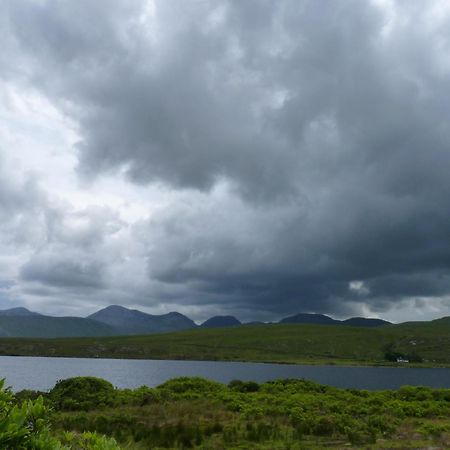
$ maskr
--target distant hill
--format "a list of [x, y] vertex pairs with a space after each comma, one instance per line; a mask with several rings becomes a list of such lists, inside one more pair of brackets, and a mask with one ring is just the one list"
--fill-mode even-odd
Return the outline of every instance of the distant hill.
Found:
[[391, 324], [390, 322], [380, 319], [374, 318], [355, 317], [340, 322], [344, 325], [360, 327], [375, 327], [387, 325]]
[[[123, 335], [141, 335], [189, 330], [198, 328], [194, 321], [180, 313], [176, 312], [160, 315], [154, 315], [116, 305], [111, 305], [92, 314], [86, 318], [76, 317], [57, 317], [42, 315], [22, 307], [0, 310], [0, 337], [84, 337]], [[279, 324], [308, 324], [331, 325], [344, 325], [358, 327], [377, 327], [390, 324], [388, 322], [380, 319], [356, 317], [341, 321], [322, 314], [299, 313], [295, 315], [281, 319]], [[271, 325], [258, 322], [250, 322], [243, 325], [235, 316], [214, 316], [202, 323], [199, 328], [213, 328], [261, 325]], [[427, 322], [434, 327], [438, 326], [443, 327], [450, 323], [450, 317]]]
[[23, 316], [21, 317], [28, 316], [40, 316], [41, 314], [34, 312], [30, 311], [27, 309], [23, 307], [15, 307], [17, 308], [13, 308], [4, 310], [0, 310], [0, 316]]
[[238, 319], [233, 316], [214, 316], [204, 322], [200, 325], [200, 327], [205, 328], [217, 328], [224, 327], [237, 326], [241, 325], [241, 323]]
[[177, 312], [173, 312], [162, 315], [151, 315], [137, 310], [131, 309], [116, 305], [111, 305], [89, 316], [87, 318], [113, 327], [117, 330], [117, 334], [133, 335], [142, 334], [147, 334], [178, 331], [196, 328], [197, 326], [191, 319]]
[[431, 323], [446, 326], [450, 326], [450, 317], [448, 316], [446, 316], [441, 318], [432, 320]]
[[390, 324], [390, 322], [381, 319], [371, 318], [356, 317], [344, 320], [344, 321], [334, 319], [328, 316], [320, 314], [300, 313], [293, 316], [288, 317], [280, 320], [279, 323], [315, 324], [330, 325], [343, 325], [359, 327], [377, 327]]
[[294, 323], [315, 324], [339, 324], [340, 321], [333, 319], [328, 316], [320, 314], [300, 313], [293, 316], [286, 317], [280, 320], [279, 323]]
[[109, 336], [118, 334], [116, 330], [112, 327], [89, 319], [77, 317], [51, 317], [37, 314], [33, 315], [0, 315], [0, 336], [5, 337], [82, 337]]

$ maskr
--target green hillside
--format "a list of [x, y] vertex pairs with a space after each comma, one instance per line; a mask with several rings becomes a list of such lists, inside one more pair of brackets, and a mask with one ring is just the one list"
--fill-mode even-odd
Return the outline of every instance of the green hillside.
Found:
[[53, 339], [27, 339], [0, 338], [0, 355], [24, 355], [159, 359], [225, 360], [300, 363], [373, 364], [386, 363], [386, 349], [405, 355], [417, 355], [428, 365], [450, 365], [450, 324], [448, 318], [436, 321], [420, 323], [408, 323], [377, 328], [364, 328], [321, 325], [285, 324], [248, 326], [214, 329], [199, 329], [175, 333], [143, 336], [132, 336]]

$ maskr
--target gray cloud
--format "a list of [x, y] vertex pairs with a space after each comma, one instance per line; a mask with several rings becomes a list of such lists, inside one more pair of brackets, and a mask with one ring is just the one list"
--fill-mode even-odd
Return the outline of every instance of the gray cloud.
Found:
[[13, 247], [18, 244], [27, 245], [34, 245], [33, 241], [40, 239], [40, 230], [38, 224], [45, 220], [43, 216], [41, 207], [45, 202], [45, 195], [38, 185], [35, 179], [30, 175], [23, 175], [15, 171], [14, 165], [7, 164], [0, 152], [0, 241], [2, 245], [6, 247], [11, 246]]
[[[77, 146], [79, 176], [90, 180], [110, 174], [124, 174], [131, 183], [146, 185], [157, 183], [180, 196], [168, 207], [127, 228], [113, 212], [87, 211], [78, 216], [46, 209], [46, 230], [49, 241], [21, 268], [22, 280], [54, 286], [91, 286], [144, 305], [162, 302], [194, 307], [200, 305], [250, 314], [257, 308], [266, 315], [305, 310], [344, 314], [365, 306], [382, 312], [410, 297], [442, 298], [450, 294], [447, 272], [450, 264], [449, 199], [450, 137], [447, 124], [449, 112], [448, 16], [432, 16], [433, 9], [417, 2], [394, 2], [394, 12], [367, 1], [320, 2], [287, 0], [279, 2], [251, 1], [207, 2], [155, 1], [155, 13], [143, 17], [145, 2], [112, 1], [46, 2], [6, 1], [1, 5], [7, 56], [17, 63], [7, 68], [0, 58], [1, 75], [39, 90], [79, 125], [81, 139]], [[121, 270], [132, 281], [136, 272], [143, 276], [131, 295], [126, 280], [119, 286], [112, 275]], [[23, 200], [1, 194], [0, 201], [17, 209]], [[364, 295], [348, 287], [354, 279], [365, 283]]]
[[82, 263], [72, 258], [67, 257], [73, 255], [66, 255], [62, 257], [58, 255], [48, 255], [35, 257], [23, 266], [21, 272], [21, 277], [26, 281], [36, 281], [53, 286], [73, 287], [74, 286], [81, 290], [84, 288], [98, 288], [102, 287], [102, 267], [97, 263], [93, 261], [86, 261], [85, 256]]

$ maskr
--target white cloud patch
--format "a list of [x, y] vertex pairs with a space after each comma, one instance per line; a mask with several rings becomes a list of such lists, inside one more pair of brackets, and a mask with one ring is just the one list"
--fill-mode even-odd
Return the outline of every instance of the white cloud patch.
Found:
[[369, 295], [370, 291], [365, 285], [363, 281], [360, 281], [354, 280], [349, 283], [349, 287], [350, 291], [352, 291], [362, 296]]

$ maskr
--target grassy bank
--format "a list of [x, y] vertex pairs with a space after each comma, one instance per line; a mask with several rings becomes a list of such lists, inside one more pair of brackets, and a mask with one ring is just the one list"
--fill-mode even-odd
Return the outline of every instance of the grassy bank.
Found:
[[[49, 416], [51, 437], [65, 443], [66, 448], [79, 449], [115, 450], [119, 448], [131, 450], [158, 449], [272, 449], [341, 448], [349, 446], [378, 449], [395, 448], [450, 448], [450, 390], [415, 387], [405, 387], [395, 391], [370, 392], [352, 389], [338, 389], [303, 380], [282, 380], [260, 384], [237, 381], [225, 385], [200, 378], [181, 378], [171, 380], [155, 388], [144, 387], [133, 390], [118, 390], [104, 380], [87, 377], [61, 381], [48, 393], [43, 393], [43, 403], [53, 411]], [[91, 446], [78, 446], [79, 436], [105, 440], [103, 445]], [[16, 394], [15, 401], [19, 404], [28, 399], [35, 399], [40, 393], [25, 391]]]
[[214, 329], [200, 329], [183, 332], [142, 336], [129, 336], [94, 338], [45, 339], [0, 338], [0, 355], [91, 357], [145, 359], [176, 359], [275, 362], [281, 363], [354, 364], [390, 364], [386, 359], [386, 349], [406, 355], [415, 355], [420, 357], [423, 366], [450, 366], [450, 355], [446, 349], [450, 348], [450, 323], [445, 320], [435, 322], [394, 325], [377, 328], [363, 328], [339, 326], [311, 325], [264, 325]]

